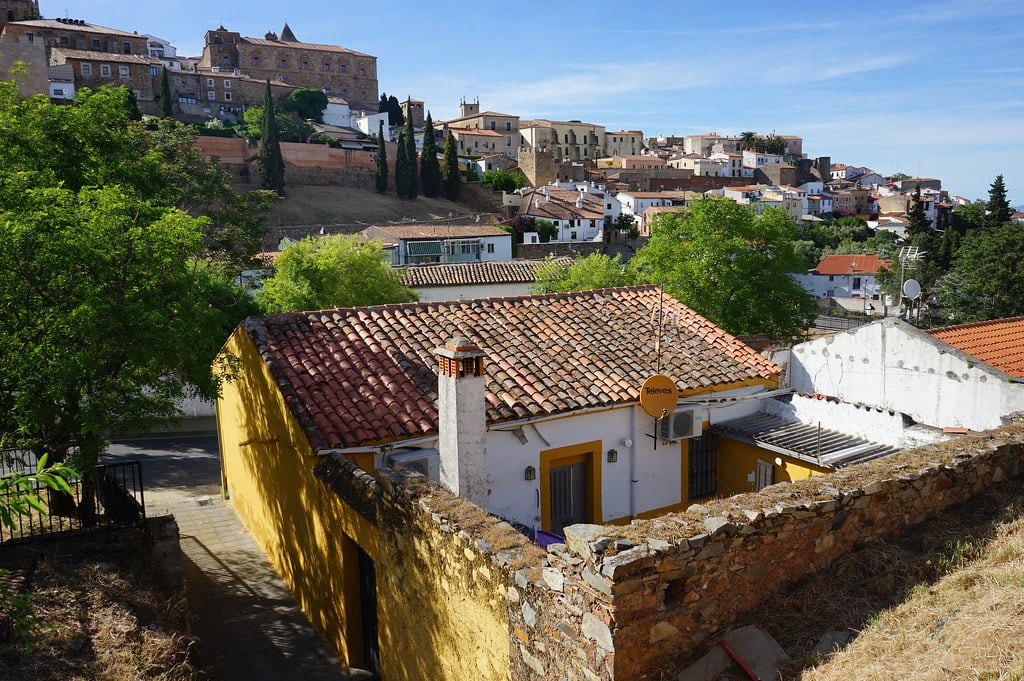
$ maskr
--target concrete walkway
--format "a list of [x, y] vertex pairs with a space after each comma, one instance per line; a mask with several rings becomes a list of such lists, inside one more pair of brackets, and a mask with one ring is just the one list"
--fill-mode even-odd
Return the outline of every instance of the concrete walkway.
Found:
[[347, 674], [300, 611], [264, 555], [220, 493], [220, 460], [215, 436], [174, 436], [114, 442], [104, 460], [142, 459], [147, 516], [174, 515], [179, 527], [188, 599], [193, 617], [193, 633], [201, 639], [200, 660], [209, 678], [231, 681], [338, 680], [366, 677]]

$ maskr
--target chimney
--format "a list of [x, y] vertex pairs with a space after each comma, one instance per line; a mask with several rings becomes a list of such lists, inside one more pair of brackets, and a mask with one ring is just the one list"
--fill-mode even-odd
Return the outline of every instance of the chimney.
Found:
[[439, 364], [438, 391], [440, 470], [440, 483], [454, 494], [486, 509], [488, 491], [486, 487], [486, 427], [484, 353], [471, 341], [464, 337], [453, 337], [435, 351]]

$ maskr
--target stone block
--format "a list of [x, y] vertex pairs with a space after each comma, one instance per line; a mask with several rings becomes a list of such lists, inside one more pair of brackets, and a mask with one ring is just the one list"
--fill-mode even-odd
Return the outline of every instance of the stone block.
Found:
[[588, 638], [594, 641], [603, 651], [611, 652], [615, 649], [611, 633], [607, 624], [603, 621], [590, 613], [584, 613], [582, 623], [582, 632]]
[[722, 542], [712, 542], [712, 543], [705, 545], [695, 558], [698, 560], [704, 560], [716, 557], [724, 553], [725, 547]]
[[704, 520], [703, 524], [709, 536], [721, 532], [730, 532], [735, 530], [735, 525], [725, 518], [719, 517], [712, 517]]
[[594, 554], [590, 544], [595, 541], [604, 533], [608, 530], [607, 526], [592, 524], [576, 524], [565, 527], [563, 531], [568, 548], [578, 555], [587, 559], [594, 560]]
[[553, 591], [562, 592], [564, 587], [564, 576], [561, 571], [555, 568], [548, 567], [542, 569], [542, 579], [549, 589]]

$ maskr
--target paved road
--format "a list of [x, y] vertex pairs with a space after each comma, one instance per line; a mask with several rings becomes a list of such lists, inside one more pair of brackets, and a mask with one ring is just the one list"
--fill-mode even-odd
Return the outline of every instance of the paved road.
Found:
[[264, 555], [220, 493], [220, 462], [217, 437], [206, 435], [177, 436], [115, 441], [108, 450], [105, 461], [141, 459], [147, 516], [173, 514], [178, 522], [189, 603], [192, 610], [194, 632], [201, 640], [200, 659], [211, 680], [240, 681], [281, 681], [290, 680], [331, 681], [364, 677], [347, 674], [300, 611]]

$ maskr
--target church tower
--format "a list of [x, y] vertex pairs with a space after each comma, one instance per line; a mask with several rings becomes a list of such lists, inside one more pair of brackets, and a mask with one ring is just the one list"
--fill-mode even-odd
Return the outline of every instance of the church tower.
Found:
[[18, 21], [36, 19], [41, 18], [38, 0], [0, 0], [0, 24], [10, 21]]

